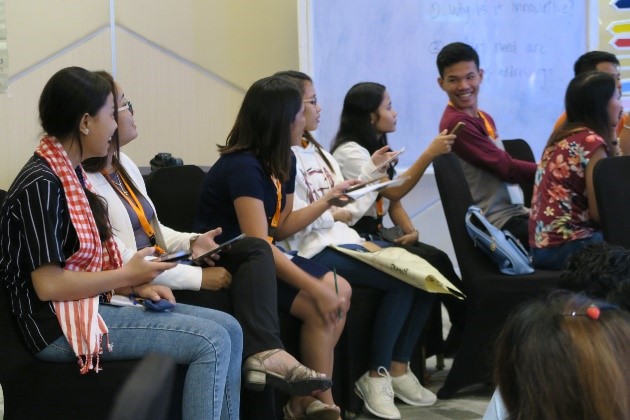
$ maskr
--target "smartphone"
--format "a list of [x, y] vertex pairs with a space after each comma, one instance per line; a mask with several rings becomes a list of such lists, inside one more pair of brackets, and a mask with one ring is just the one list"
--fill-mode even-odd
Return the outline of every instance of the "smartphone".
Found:
[[465, 123], [463, 122], [458, 122], [454, 128], [453, 128], [449, 134], [457, 135], [465, 125]]
[[390, 163], [394, 160], [401, 154], [405, 151], [405, 146], [398, 151], [394, 152], [394, 154], [388, 159], [384, 162], [377, 166], [372, 172], [372, 173], [383, 170], [384, 168], [388, 167]]
[[381, 180], [383, 178], [374, 178], [369, 180], [361, 182], [358, 183], [343, 190], [344, 193], [355, 191], [368, 185]]
[[192, 260], [192, 265], [202, 266], [205, 265], [204, 259], [214, 254], [220, 252], [225, 249], [238, 240], [243, 239], [247, 234], [243, 233], [221, 244], [217, 247], [198, 257]]
[[179, 251], [175, 252], [161, 255], [156, 258], [151, 260], [151, 261], [158, 262], [172, 262], [181, 260], [187, 258], [191, 255], [190, 251]]

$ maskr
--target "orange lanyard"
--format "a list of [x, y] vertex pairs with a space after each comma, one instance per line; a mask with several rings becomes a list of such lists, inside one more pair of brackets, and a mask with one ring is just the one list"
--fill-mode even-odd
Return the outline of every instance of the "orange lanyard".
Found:
[[267, 240], [271, 245], [275, 240], [275, 233], [277, 229], [279, 222], [281, 210], [282, 192], [282, 186], [280, 182], [276, 177], [272, 175], [271, 178], [273, 182], [276, 189], [277, 195], [276, 211], [270, 223], [268, 230], [268, 235]]
[[484, 124], [489, 136], [492, 140], [497, 140], [497, 135], [494, 128], [483, 111], [478, 111], [478, 115], [481, 117], [484, 122]]
[[[496, 132], [493, 126], [492, 125], [484, 112], [478, 109], [477, 113], [479, 117], [483, 120], [485, 128], [487, 132], [489, 137], [493, 140], [497, 140], [498, 137]], [[449, 101], [448, 105], [456, 109], [452, 102]]]
[[107, 174], [103, 170], [103, 174], [111, 185], [119, 194], [123, 198], [124, 198], [136, 214], [143, 230], [147, 235], [152, 246], [154, 246], [157, 253], [162, 254], [166, 252], [157, 244], [154, 230], [147, 219], [143, 208], [133, 190], [127, 182], [125, 178], [118, 171], [118, 178], [124, 185], [129, 194], [130, 195], [125, 194], [117, 184], [113, 180], [109, 174]]
[[379, 195], [375, 202], [376, 206], [376, 210], [378, 218], [379, 217], [383, 217], [385, 213], [384, 208], [384, 201], [383, 197]]

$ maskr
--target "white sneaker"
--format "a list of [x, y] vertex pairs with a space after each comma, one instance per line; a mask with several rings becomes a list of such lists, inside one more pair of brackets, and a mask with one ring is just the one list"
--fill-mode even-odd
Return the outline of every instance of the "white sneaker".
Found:
[[412, 406], [429, 406], [434, 404], [437, 400], [437, 396], [427, 389], [422, 386], [417, 378], [411, 370], [409, 364], [408, 364], [406, 373], [397, 377], [392, 377], [392, 387], [395, 397]]
[[379, 367], [377, 371], [380, 376], [377, 378], [369, 377], [369, 371], [364, 374], [355, 383], [355, 393], [362, 399], [367, 410], [375, 416], [387, 419], [400, 419], [401, 415], [394, 403], [394, 392], [392, 388], [392, 380], [387, 370], [383, 367]]

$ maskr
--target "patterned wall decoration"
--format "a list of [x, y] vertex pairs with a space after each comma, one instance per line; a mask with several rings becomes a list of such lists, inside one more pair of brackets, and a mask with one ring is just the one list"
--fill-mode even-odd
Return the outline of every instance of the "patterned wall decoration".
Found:
[[621, 64], [620, 68], [622, 80], [622, 92], [627, 101], [630, 97], [630, 0], [612, 0], [610, 1], [599, 1], [598, 19], [599, 25], [598, 32], [597, 49], [610, 52], [616, 55]]

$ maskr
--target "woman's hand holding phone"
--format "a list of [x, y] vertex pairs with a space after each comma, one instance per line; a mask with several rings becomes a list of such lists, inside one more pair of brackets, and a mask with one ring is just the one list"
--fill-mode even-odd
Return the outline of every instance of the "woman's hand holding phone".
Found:
[[346, 195], [347, 191], [354, 186], [362, 182], [358, 180], [355, 179], [351, 180], [346, 180], [336, 185], [327, 192], [322, 199], [326, 200], [329, 205], [339, 207], [343, 207], [348, 204], [354, 200]]
[[374, 173], [380, 172], [385, 173], [389, 167], [397, 162], [397, 157], [405, 151], [405, 146], [399, 150], [385, 153], [386, 159], [377, 164], [373, 159], [374, 164], [375, 162], [376, 168], [371, 172]]
[[126, 273], [130, 281], [129, 282], [128, 286], [136, 286], [146, 284], [152, 281], [163, 272], [176, 266], [177, 262], [159, 262], [145, 259], [155, 253], [155, 248], [151, 247], [147, 247], [135, 253], [130, 260], [125, 263], [122, 268]]
[[395, 152], [391, 151], [389, 145], [387, 145], [375, 151], [371, 156], [371, 160], [374, 165], [378, 167], [380, 165], [391, 158], [391, 157]]
[[[203, 255], [219, 246], [214, 239], [222, 233], [221, 227], [208, 231], [200, 235], [191, 243], [192, 259], [198, 258], [199, 256]], [[214, 261], [218, 260], [220, 257], [218, 253], [216, 253], [203, 260], [206, 266], [214, 266]]]

